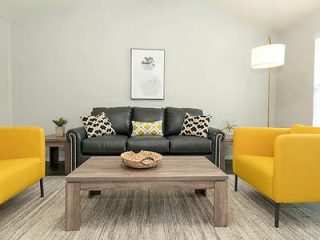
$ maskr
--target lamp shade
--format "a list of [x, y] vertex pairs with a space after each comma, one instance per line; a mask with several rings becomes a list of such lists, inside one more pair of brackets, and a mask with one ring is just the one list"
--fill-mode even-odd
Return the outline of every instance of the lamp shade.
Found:
[[283, 65], [284, 65], [285, 55], [285, 45], [283, 44], [267, 44], [269, 45], [265, 45], [257, 47], [252, 49], [251, 62], [251, 67], [255, 69], [259, 68], [263, 69], [264, 68], [270, 68], [277, 67]]

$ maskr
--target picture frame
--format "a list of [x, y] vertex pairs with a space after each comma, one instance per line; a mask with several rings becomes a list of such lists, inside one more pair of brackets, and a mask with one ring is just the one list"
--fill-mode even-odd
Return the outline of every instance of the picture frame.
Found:
[[165, 49], [153, 49], [131, 48], [131, 100], [165, 100]]

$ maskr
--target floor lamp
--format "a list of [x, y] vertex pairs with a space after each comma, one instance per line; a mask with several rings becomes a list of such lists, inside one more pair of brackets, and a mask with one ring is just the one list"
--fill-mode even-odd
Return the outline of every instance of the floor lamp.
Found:
[[285, 53], [285, 45], [283, 44], [272, 44], [271, 41], [271, 37], [268, 37], [268, 44], [266, 45], [260, 46], [252, 49], [251, 60], [251, 67], [254, 69], [268, 69], [268, 98], [267, 119], [267, 126], [270, 127], [270, 108], [271, 74], [271, 68], [278, 67], [282, 65], [284, 65]]

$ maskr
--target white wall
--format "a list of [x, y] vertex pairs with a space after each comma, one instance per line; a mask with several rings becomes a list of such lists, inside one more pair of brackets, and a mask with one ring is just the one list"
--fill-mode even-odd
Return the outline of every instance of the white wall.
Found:
[[[12, 67], [13, 89], [13, 119], [15, 125], [28, 124], [41, 125], [48, 132], [54, 131], [50, 119], [63, 116], [70, 120], [68, 127], [80, 125], [79, 115], [90, 113], [91, 108], [95, 106], [181, 106], [202, 108], [205, 112], [213, 115], [213, 125], [220, 128], [224, 119], [232, 120], [241, 126], [263, 126], [266, 122], [267, 72], [263, 70], [251, 70], [250, 65], [251, 47], [264, 44], [270, 32], [243, 21], [221, 9], [211, 0], [180, 0], [168, 1], [136, 0], [132, 1], [122, 0], [115, 1], [107, 0], [79, 0], [60, 8], [19, 18], [12, 22]], [[130, 48], [162, 48], [166, 50], [166, 95], [164, 101], [130, 101]]]
[[10, 28], [9, 23], [4, 19], [0, 17], [0, 126], [11, 125], [11, 92], [10, 71]]
[[308, 125], [312, 125], [313, 119], [313, 92], [314, 70], [314, 55], [315, 37], [320, 31], [320, 14], [317, 14], [297, 24], [278, 35], [282, 42], [286, 44], [286, 61], [285, 66], [279, 69], [277, 84], [277, 99], [276, 103], [277, 107], [276, 114], [276, 125], [282, 127], [288, 127], [295, 123], [299, 123]]

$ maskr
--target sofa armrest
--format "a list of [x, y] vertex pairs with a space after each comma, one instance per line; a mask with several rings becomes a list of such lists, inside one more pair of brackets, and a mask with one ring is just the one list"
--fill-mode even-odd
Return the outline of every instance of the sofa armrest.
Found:
[[222, 130], [210, 127], [209, 128], [208, 137], [212, 142], [212, 153], [214, 161], [214, 164], [219, 167], [220, 167], [221, 154], [221, 150], [222, 146], [221, 145], [223, 140], [225, 136], [225, 134]]
[[86, 127], [79, 127], [77, 128], [71, 129], [67, 131], [66, 136], [68, 141], [70, 141], [71, 145], [71, 170], [73, 170], [78, 166], [80, 157], [82, 156], [81, 145], [82, 140], [86, 139], [87, 138], [87, 134], [85, 128]]
[[212, 140], [216, 138], [216, 136], [221, 136], [223, 137], [222, 141], [224, 138], [225, 134], [222, 130], [211, 127], [209, 127], [208, 138]]
[[320, 201], [320, 134], [286, 134], [278, 137], [275, 142], [274, 170], [273, 191], [273, 196], [275, 201], [280, 203], [305, 202], [316, 202]]

